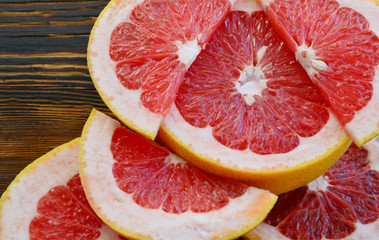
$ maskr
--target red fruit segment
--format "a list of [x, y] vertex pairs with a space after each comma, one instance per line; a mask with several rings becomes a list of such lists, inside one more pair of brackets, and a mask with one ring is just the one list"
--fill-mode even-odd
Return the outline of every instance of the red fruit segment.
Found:
[[[313, 82], [319, 87], [342, 124], [350, 122], [354, 117], [356, 112], [364, 108], [373, 97], [373, 89], [372, 82], [375, 76], [375, 68], [379, 63], [379, 38], [370, 28], [370, 24], [363, 15], [348, 7], [341, 7], [339, 2], [335, 0], [307, 0], [303, 1], [273, 0], [269, 4], [266, 10], [271, 19], [294, 52], [300, 53], [298, 59], [310, 76]], [[311, 65], [311, 60], [321, 60], [327, 65], [326, 69]]]
[[74, 239], [81, 240], [79, 239], [94, 240], [100, 238], [101, 233], [95, 229], [81, 226], [79, 225], [72, 225], [66, 222], [57, 221], [57, 220], [43, 216], [36, 216], [32, 221], [30, 225], [30, 240], [55, 240], [70, 239]]
[[119, 127], [114, 131], [112, 139], [111, 149], [115, 162], [113, 165], [113, 174], [117, 184], [120, 189], [129, 194], [133, 194], [133, 200], [142, 207], [156, 209], [161, 207], [165, 212], [178, 214], [191, 210], [194, 212], [207, 212], [221, 208], [228, 204], [230, 198], [235, 198], [244, 194], [248, 187], [241, 183], [204, 173], [199, 170], [190, 164], [177, 160], [173, 160], [174, 156], [169, 154], [169, 152], [139, 135], [123, 127]]
[[299, 145], [301, 137], [310, 137], [318, 133], [329, 120], [329, 113], [324, 100], [320, 92], [311, 81], [301, 66], [297, 63], [294, 55], [284, 44], [269, 22], [267, 17], [262, 11], [252, 13], [251, 16], [245, 12], [236, 11], [229, 14], [226, 20], [214, 34], [207, 45], [189, 69], [179, 89], [175, 103], [182, 117], [193, 126], [201, 128], [208, 126], [212, 127], [213, 138], [229, 148], [241, 150], [249, 149], [253, 152], [260, 154], [288, 153]]
[[117, 63], [116, 74], [121, 83], [128, 89], [138, 89], [142, 87], [141, 103], [152, 112], [162, 115], [166, 115], [170, 108], [178, 88], [188, 67], [180, 58], [178, 52], [183, 44], [195, 41], [200, 46], [204, 45], [232, 5], [228, 0], [215, 0], [209, 1], [191, 0], [179, 1], [157, 0], [145, 0], [134, 8], [130, 14], [129, 21], [120, 23], [112, 32], [109, 50], [110, 58]]
[[97, 230], [102, 227], [102, 223], [96, 216], [90, 207], [85, 197], [83, 189], [79, 178], [79, 174], [78, 174], [68, 181], [67, 186], [57, 186], [53, 188], [44, 196], [39, 201], [37, 210], [39, 214], [34, 218], [30, 224], [29, 230], [31, 238], [36, 240], [45, 239], [97, 239], [101, 233]]
[[325, 238], [328, 239], [338, 239], [346, 237], [352, 234], [356, 229], [356, 223], [368, 224], [377, 221], [379, 217], [379, 172], [375, 170], [371, 169], [368, 159], [368, 153], [366, 149], [360, 148], [353, 144], [334, 166], [321, 177], [327, 184], [326, 188], [313, 190], [303, 187], [287, 193], [280, 195], [277, 204], [265, 220], [266, 223], [276, 227], [284, 235], [291, 239], [303, 239], [316, 240]]

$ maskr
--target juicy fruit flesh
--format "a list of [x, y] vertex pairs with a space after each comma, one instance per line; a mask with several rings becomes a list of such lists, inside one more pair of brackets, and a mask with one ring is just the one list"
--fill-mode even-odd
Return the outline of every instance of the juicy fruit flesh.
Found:
[[318, 240], [324, 237], [327, 239], [338, 239], [346, 237], [353, 233], [356, 228], [356, 223], [368, 224], [378, 220], [379, 214], [379, 172], [371, 169], [367, 158], [368, 154], [364, 148], [359, 148], [353, 144], [335, 165], [322, 176], [323, 180], [329, 183], [325, 190], [310, 190], [307, 186], [299, 188], [293, 191], [280, 195], [277, 203], [266, 219], [265, 222], [278, 228], [281, 233], [291, 239], [301, 239]]
[[286, 47], [271, 25], [263, 12], [253, 12], [251, 16], [245, 12], [234, 11], [228, 15], [225, 22], [219, 27], [203, 50], [188, 71], [179, 89], [175, 103], [182, 117], [192, 126], [203, 128], [208, 126], [212, 127], [213, 137], [222, 144], [233, 149], [243, 150], [248, 149], [259, 154], [265, 154], [286, 153], [299, 146], [301, 137], [311, 137], [320, 131], [329, 119], [329, 113], [321, 94], [295, 59], [295, 55]]
[[[369, 24], [365, 17], [351, 8], [341, 7], [336, 0], [308, 0], [304, 1], [274, 0], [269, 5], [267, 12], [272, 18], [291, 48], [294, 52], [298, 52], [298, 59], [307, 71], [313, 82], [319, 87], [326, 98], [330, 106], [343, 125], [349, 122], [354, 118], [355, 113], [367, 105], [373, 94], [373, 87], [371, 83], [375, 76], [375, 68], [379, 63], [379, 37], [369, 29]], [[317, 60], [320, 65], [310, 63]], [[311, 49], [314, 54], [306, 54]]]
[[161, 147], [126, 129], [121, 127], [115, 130], [112, 138], [111, 149], [115, 162], [113, 165], [113, 174], [117, 184], [120, 189], [129, 194], [133, 194], [133, 200], [142, 207], [154, 209], [162, 208], [163, 211], [176, 214], [185, 212], [190, 210], [194, 212], [207, 212], [221, 208], [227, 205], [230, 198], [236, 198], [244, 194], [248, 187], [236, 181], [221, 178], [210, 174], [206, 174], [190, 164], [189, 163], [172, 161], [169, 152]]
[[152, 112], [163, 115], [167, 114], [173, 102], [178, 88], [184, 76], [187, 66], [179, 60], [184, 58], [188, 65], [197, 56], [187, 56], [189, 51], [184, 50], [179, 47], [194, 41], [202, 47], [229, 10], [232, 4], [227, 0], [215, 0], [209, 1], [191, 0], [179, 1], [157, 0], [146, 0], [134, 8], [129, 17], [129, 22], [122, 22], [112, 32], [109, 52], [111, 59], [117, 63], [115, 71], [118, 78], [124, 87], [134, 90], [141, 89], [142, 93], [140, 97], [142, 104]]
[[53, 188], [44, 196], [39, 201], [37, 209], [38, 214], [31, 222], [29, 228], [30, 238], [31, 240], [74, 239], [94, 240], [99, 238], [101, 234], [99, 230], [103, 225], [89, 205], [87, 201], [80, 181], [79, 174], [77, 174], [68, 181], [66, 186], [57, 186]]

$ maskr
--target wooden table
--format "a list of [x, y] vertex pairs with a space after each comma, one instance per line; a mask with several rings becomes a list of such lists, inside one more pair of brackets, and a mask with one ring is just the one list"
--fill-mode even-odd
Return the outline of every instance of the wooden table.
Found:
[[79, 136], [92, 107], [105, 111], [106, 107], [97, 93], [93, 85], [88, 72], [86, 58], [86, 49], [90, 31], [96, 18], [108, 1], [92, 0], [0, 0], [0, 195], [19, 172], [35, 159], [57, 146]]

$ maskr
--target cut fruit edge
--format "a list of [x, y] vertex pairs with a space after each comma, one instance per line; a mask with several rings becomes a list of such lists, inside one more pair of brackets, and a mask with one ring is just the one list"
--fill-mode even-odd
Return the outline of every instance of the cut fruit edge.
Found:
[[[115, 161], [110, 149], [111, 140], [114, 130], [122, 125], [119, 122], [94, 109], [87, 121], [83, 130], [79, 159], [80, 174], [85, 192], [90, 205], [102, 220], [115, 231], [122, 235], [134, 238], [191, 239], [219, 239], [222, 235], [222, 239], [231, 239], [242, 235], [258, 225], [266, 216], [276, 202], [277, 197], [269, 192], [251, 187], [241, 196], [233, 199], [223, 208], [205, 213], [196, 213], [189, 211], [179, 214], [173, 214], [165, 212], [161, 209], [150, 209], [141, 207], [133, 201], [132, 194], [128, 194], [119, 189], [112, 173], [112, 166]], [[219, 229], [218, 236], [212, 235], [215, 229]]]
[[[78, 164], [79, 143], [81, 139], [77, 138], [69, 142], [59, 146], [32, 162], [18, 174], [3, 194], [0, 200], [0, 238], [12, 240], [25, 239], [29, 239], [29, 226], [33, 218], [38, 215], [37, 206], [40, 199], [53, 188], [59, 185], [66, 185], [67, 181], [79, 172]], [[100, 239], [117, 239], [118, 235], [104, 224], [98, 231], [101, 231]]]
[[[376, 110], [379, 109], [379, 65], [375, 65], [374, 70], [375, 74], [374, 78], [371, 82], [373, 89], [371, 100], [361, 109], [355, 112], [354, 117], [352, 120], [345, 124], [345, 128], [348, 133], [356, 145], [360, 146], [374, 138], [379, 134], [379, 111]], [[353, 9], [366, 18], [371, 27], [368, 29], [375, 33], [379, 38], [379, 0], [366, 0], [362, 1], [348, 0], [336, 0], [340, 5], [340, 7], [345, 7]], [[269, 17], [271, 22], [279, 34], [289, 47], [298, 57], [300, 48], [290, 34], [285, 30], [284, 23], [280, 22], [275, 14], [268, 5], [275, 0], [256, 0], [259, 1], [264, 10]], [[308, 70], [304, 67], [308, 71]]]
[[[259, 226], [252, 231], [244, 235], [243, 238], [249, 240], [269, 240], [273, 239], [280, 240], [288, 240], [289, 238], [279, 232], [277, 228], [266, 223], [262, 222]], [[379, 218], [375, 221], [367, 224], [363, 224], [359, 222], [355, 222], [356, 230], [352, 234], [342, 239], [348, 240], [367, 239], [372, 239], [373, 235], [378, 232], [379, 226]], [[370, 169], [374, 170], [379, 171], [379, 137], [377, 137], [362, 146], [368, 151], [368, 159], [370, 163]]]

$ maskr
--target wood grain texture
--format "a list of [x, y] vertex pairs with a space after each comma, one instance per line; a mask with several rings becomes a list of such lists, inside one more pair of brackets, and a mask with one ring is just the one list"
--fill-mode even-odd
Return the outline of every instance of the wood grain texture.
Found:
[[86, 50], [90, 31], [98, 15], [108, 1], [95, 0], [91, 1], [67, 0], [62, 1], [40, 0], [0, 0], [0, 195], [22, 169], [37, 158], [57, 146], [79, 136], [84, 124], [93, 106], [103, 111], [109, 112], [96, 91], [89, 76], [86, 59]]

